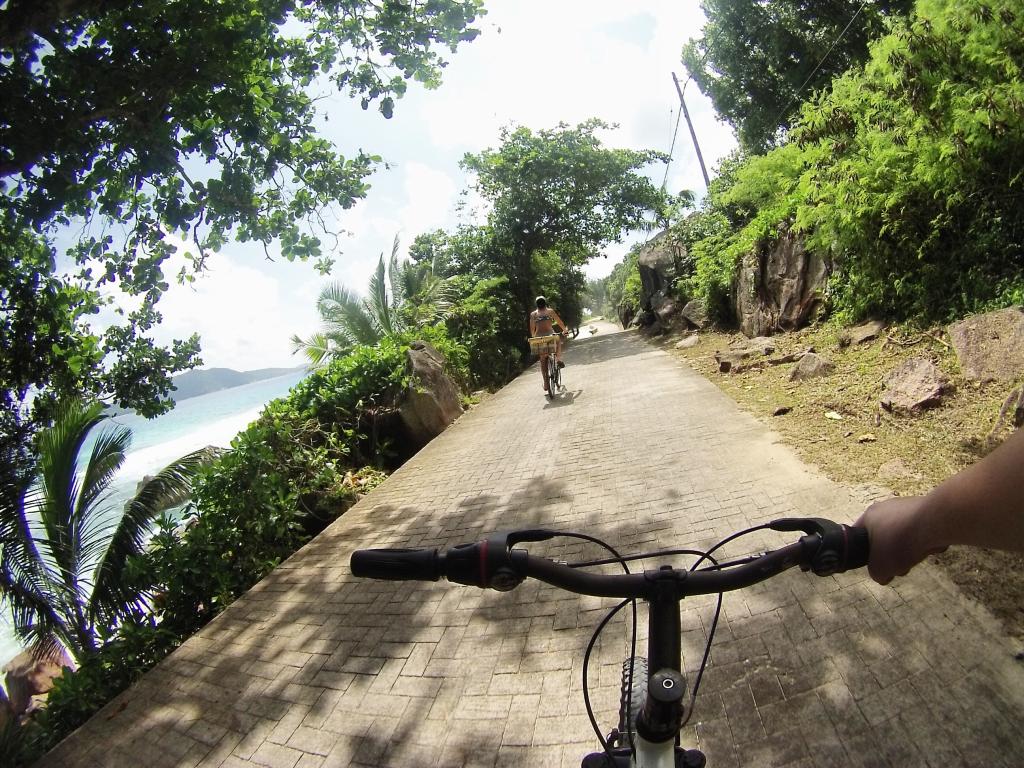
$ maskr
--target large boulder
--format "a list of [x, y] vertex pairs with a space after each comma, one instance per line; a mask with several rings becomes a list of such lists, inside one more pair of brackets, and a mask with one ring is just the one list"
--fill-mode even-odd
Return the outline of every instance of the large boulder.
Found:
[[411, 383], [399, 408], [400, 417], [411, 438], [423, 446], [446, 429], [462, 412], [458, 388], [444, 370], [445, 358], [431, 344], [421, 341], [415, 341], [407, 352], [407, 369], [410, 374]]
[[748, 336], [770, 335], [780, 330], [795, 330], [805, 325], [823, 302], [823, 296], [831, 266], [820, 255], [806, 251], [802, 237], [784, 229], [771, 248], [761, 248], [743, 258], [735, 286], [734, 303], [741, 331]]
[[905, 361], [890, 372], [884, 380], [885, 391], [881, 399], [881, 406], [887, 410], [899, 413], [917, 413], [926, 408], [938, 405], [948, 385], [947, 381], [932, 361], [926, 358], [914, 358]]
[[667, 296], [677, 276], [677, 265], [680, 254], [683, 250], [681, 245], [672, 242], [667, 236], [667, 230], [661, 232], [641, 247], [637, 252], [637, 263], [641, 284], [641, 305], [648, 309], [656, 296]]
[[962, 370], [967, 378], [978, 381], [1009, 381], [1024, 373], [1024, 307], [1010, 307], [1005, 309], [967, 318], [948, 327], [948, 331]]
[[22, 652], [3, 667], [5, 675], [5, 685], [12, 713], [16, 718], [28, 710], [34, 697], [48, 693], [53, 686], [53, 679], [61, 675], [65, 667], [75, 669], [74, 662], [63, 649], [56, 649], [45, 652], [38, 648], [33, 648]]
[[709, 324], [709, 316], [706, 304], [702, 299], [693, 299], [684, 306], [680, 313], [685, 320], [696, 328], [702, 329]]
[[645, 326], [659, 320], [666, 324], [679, 310], [674, 290], [676, 280], [680, 273], [680, 266], [686, 255], [685, 247], [680, 243], [669, 238], [666, 230], [658, 234], [637, 250], [637, 265], [641, 282], [640, 309], [636, 317], [632, 319], [634, 324]]

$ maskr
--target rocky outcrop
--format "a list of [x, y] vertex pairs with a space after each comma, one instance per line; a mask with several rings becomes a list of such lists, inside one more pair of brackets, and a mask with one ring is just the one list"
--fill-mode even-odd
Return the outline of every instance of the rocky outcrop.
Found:
[[47, 694], [53, 686], [53, 679], [60, 676], [63, 672], [64, 667], [75, 669], [74, 662], [63, 649], [43, 653], [37, 648], [23, 651], [4, 666], [5, 684], [12, 714], [17, 717], [29, 710], [34, 697]]
[[458, 388], [444, 370], [445, 358], [433, 346], [425, 342], [417, 341], [412, 344], [407, 352], [407, 368], [412, 382], [404, 397], [399, 409], [400, 418], [413, 441], [423, 446], [446, 429], [462, 412]]
[[926, 408], [938, 405], [948, 385], [944, 377], [932, 361], [926, 358], [914, 358], [905, 361], [887, 375], [884, 381], [885, 390], [881, 399], [881, 406], [887, 410], [904, 414], [915, 414]]
[[979, 381], [1009, 381], [1024, 373], [1024, 310], [1020, 307], [1010, 307], [1005, 309], [967, 318], [948, 327], [948, 331], [963, 372], [968, 379]]
[[748, 336], [770, 335], [780, 330], [794, 330], [806, 325], [823, 302], [823, 294], [831, 267], [820, 255], [806, 251], [802, 237], [785, 230], [771, 248], [764, 248], [743, 258], [734, 290], [734, 304], [741, 331]]
[[637, 263], [642, 289], [642, 304], [646, 306], [659, 295], [667, 296], [677, 275], [677, 254], [679, 246], [672, 245], [667, 237], [667, 231], [663, 231], [642, 246], [637, 252]]
[[642, 246], [637, 252], [637, 263], [641, 284], [640, 309], [635, 318], [630, 318], [633, 324], [645, 326], [657, 321], [667, 325], [674, 316], [678, 314], [681, 307], [674, 294], [674, 286], [679, 273], [679, 266], [685, 254], [685, 247], [667, 237], [667, 231], [663, 231]]

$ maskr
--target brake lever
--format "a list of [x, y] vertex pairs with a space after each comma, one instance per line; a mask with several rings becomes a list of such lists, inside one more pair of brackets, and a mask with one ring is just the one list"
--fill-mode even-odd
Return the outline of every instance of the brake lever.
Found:
[[801, 564], [801, 569], [805, 571], [810, 570], [818, 576], [827, 576], [836, 573], [845, 565], [848, 548], [848, 538], [845, 526], [824, 518], [783, 518], [768, 522], [768, 528], [781, 532], [800, 531], [808, 535], [801, 537], [800, 542], [809, 554], [807, 564]]
[[513, 561], [512, 547], [517, 543], [546, 541], [557, 536], [558, 532], [546, 529], [524, 529], [520, 530], [495, 532], [478, 545], [484, 549], [480, 554], [480, 581], [479, 586], [494, 589], [498, 591], [509, 591], [519, 585], [525, 578], [525, 573]]

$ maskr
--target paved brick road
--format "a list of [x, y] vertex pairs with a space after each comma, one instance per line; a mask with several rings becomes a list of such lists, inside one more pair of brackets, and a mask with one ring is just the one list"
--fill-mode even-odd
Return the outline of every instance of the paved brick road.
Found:
[[[492, 529], [542, 524], [597, 533], [627, 552], [664, 545], [703, 547], [742, 527], [785, 515], [825, 515], [848, 522], [863, 508], [867, 494], [835, 485], [808, 469], [765, 428], [690, 369], [628, 332], [577, 340], [567, 356], [569, 394], [553, 405], [544, 401], [535, 369], [465, 416], [385, 483], [49, 755], [45, 766], [273, 767], [575, 766], [594, 743], [581, 698], [581, 661], [591, 630], [612, 603], [573, 596], [531, 582], [505, 595], [452, 586], [354, 581], [347, 570], [348, 555], [357, 547], [447, 545], [476, 539]], [[965, 605], [934, 570], [924, 566], [893, 588], [881, 588], [858, 573], [823, 580], [792, 571], [763, 586], [727, 596], [712, 658], [685, 741], [707, 751], [710, 766], [1024, 766], [1024, 669], [985, 617]], [[611, 623], [591, 668], [592, 694], [604, 728], [610, 727], [617, 703], [620, 660], [626, 651], [624, 623]], [[713, 606], [707, 599], [683, 603], [684, 652], [691, 679], [700, 659]], [[734, 555], [785, 541], [772, 535], [754, 535]], [[544, 547], [560, 556], [590, 555], [592, 549]]]

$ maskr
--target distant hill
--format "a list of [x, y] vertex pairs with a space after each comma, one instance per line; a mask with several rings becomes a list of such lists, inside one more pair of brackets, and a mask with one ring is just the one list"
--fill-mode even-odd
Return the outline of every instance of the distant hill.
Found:
[[226, 368], [213, 368], [201, 370], [189, 371], [174, 377], [173, 382], [175, 390], [171, 397], [177, 402], [193, 397], [262, 380], [276, 377], [303, 370], [304, 366], [293, 368], [270, 368], [247, 371], [238, 371]]

